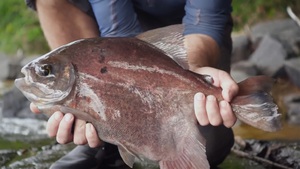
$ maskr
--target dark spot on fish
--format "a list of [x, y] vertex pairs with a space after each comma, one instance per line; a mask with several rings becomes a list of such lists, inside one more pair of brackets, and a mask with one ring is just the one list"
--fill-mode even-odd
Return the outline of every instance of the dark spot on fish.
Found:
[[107, 67], [102, 67], [104, 68], [101, 68], [100, 72], [103, 73], [101, 74], [107, 73]]
[[100, 53], [98, 59], [99, 64], [100, 63], [104, 63], [105, 59], [105, 50], [104, 49], [100, 49]]
[[105, 59], [105, 58], [104, 54], [101, 53], [98, 58], [98, 62], [100, 63], [104, 63]]

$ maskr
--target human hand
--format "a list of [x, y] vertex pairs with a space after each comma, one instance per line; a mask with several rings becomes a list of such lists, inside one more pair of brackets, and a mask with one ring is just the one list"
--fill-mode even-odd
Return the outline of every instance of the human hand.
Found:
[[[56, 111], [58, 112], [55, 112], [49, 117], [46, 128], [47, 132], [50, 137], [56, 137], [57, 142], [61, 144], [66, 144], [73, 141], [75, 143], [73, 144], [82, 145], [87, 144], [91, 147], [93, 148], [98, 146], [101, 144], [101, 140], [99, 138], [95, 128], [94, 127], [91, 123], [87, 123], [83, 120], [77, 119], [71, 114], [70, 113], [64, 114], [62, 112]], [[31, 102], [30, 107], [30, 108], [33, 113], [39, 113], [39, 111], [36, 106], [32, 103]], [[74, 128], [73, 126], [74, 123]]]
[[229, 103], [234, 96], [238, 93], [238, 86], [236, 83], [228, 73], [222, 70], [210, 67], [203, 67], [192, 70], [199, 74], [203, 74], [211, 76], [213, 79], [213, 85], [217, 87], [222, 87], [222, 95], [225, 100], [218, 102], [215, 96], [211, 95], [206, 96], [202, 93], [195, 94], [194, 101], [194, 106], [196, 117], [200, 125], [204, 126], [210, 124], [216, 126], [223, 124], [228, 128], [232, 127], [235, 123], [237, 119], [233, 112]]

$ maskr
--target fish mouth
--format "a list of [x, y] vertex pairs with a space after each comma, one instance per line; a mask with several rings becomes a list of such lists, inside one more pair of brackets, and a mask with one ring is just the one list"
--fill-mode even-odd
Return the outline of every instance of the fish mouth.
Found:
[[14, 83], [16, 87], [20, 90], [27, 99], [32, 102], [37, 102], [38, 99], [33, 92], [38, 90], [34, 87], [32, 87], [32, 83], [33, 85], [34, 83], [30, 77], [30, 73], [28, 68], [24, 67], [21, 69], [21, 73], [24, 75], [22, 77], [15, 79]]
[[15, 79], [14, 83], [16, 87], [22, 91], [24, 85], [29, 83], [27, 83], [28, 79], [28, 72], [24, 66], [21, 70], [21, 73], [22, 77]]
[[41, 104], [43, 104], [43, 98], [41, 98], [37, 95], [42, 92], [37, 87], [33, 85], [35, 83], [31, 82], [28, 82], [26, 74], [25, 77], [20, 78], [16, 79], [15, 79], [14, 83], [15, 85], [23, 94], [29, 101], [34, 103], [37, 107], [38, 106]]
[[17, 88], [20, 89], [21, 87], [21, 85], [22, 87], [25, 82], [25, 79], [27, 75], [27, 73], [24, 68], [24, 66], [21, 70], [21, 75], [23, 75], [19, 78], [15, 79], [14, 83]]

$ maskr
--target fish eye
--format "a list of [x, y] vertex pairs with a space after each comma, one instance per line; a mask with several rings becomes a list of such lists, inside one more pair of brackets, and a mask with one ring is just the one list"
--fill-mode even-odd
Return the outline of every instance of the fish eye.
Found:
[[51, 74], [52, 74], [52, 66], [50, 65], [43, 65], [39, 67], [39, 69], [38, 73], [42, 76], [47, 76]]

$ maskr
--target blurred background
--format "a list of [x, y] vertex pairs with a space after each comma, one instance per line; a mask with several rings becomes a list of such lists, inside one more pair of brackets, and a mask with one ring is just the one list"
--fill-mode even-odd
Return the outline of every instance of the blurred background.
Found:
[[[224, 169], [231, 168], [237, 169], [242, 168], [300, 168], [300, 66], [300, 19], [300, 0], [237, 0], [232, 2], [233, 6], [234, 33], [233, 31], [232, 75], [236, 81], [240, 81], [250, 76], [265, 74], [278, 80], [272, 93], [282, 115], [283, 128], [280, 132], [269, 133], [258, 130], [238, 122], [234, 128], [236, 139], [236, 144], [231, 154], [220, 167]], [[18, 90], [14, 88], [13, 81], [19, 74], [21, 67], [32, 59], [49, 51], [37, 18], [34, 12], [26, 7], [23, 0], [0, 0], [0, 7], [0, 168], [48, 168], [51, 163], [71, 149], [75, 145], [57, 145], [54, 139], [49, 139], [45, 131], [46, 116], [40, 115], [35, 115], [29, 111], [29, 103]]]

